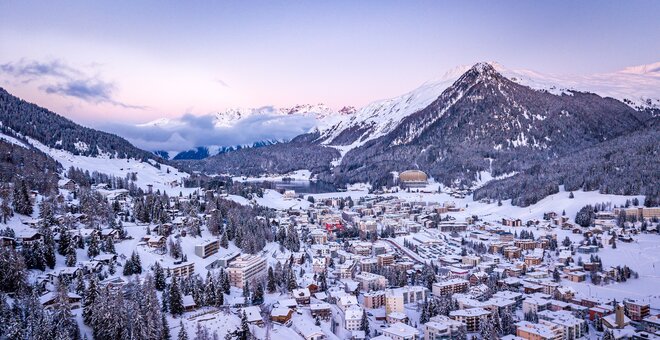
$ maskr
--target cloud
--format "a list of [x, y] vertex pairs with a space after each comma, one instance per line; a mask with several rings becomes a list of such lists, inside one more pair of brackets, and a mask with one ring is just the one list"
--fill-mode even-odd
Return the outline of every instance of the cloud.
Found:
[[224, 87], [229, 88], [230, 88], [229, 84], [223, 80], [221, 79], [217, 79], [216, 82], [217, 82]]
[[279, 140], [288, 140], [303, 133], [307, 132], [317, 124], [314, 116], [298, 115], [285, 115], [273, 113], [265, 108], [258, 109], [251, 115], [235, 122], [230, 126], [215, 126], [217, 115], [212, 114], [197, 116], [190, 114], [185, 114], [176, 119], [168, 120], [160, 120], [155, 123], [139, 125], [133, 125], [118, 123], [107, 123], [98, 127], [122, 136], [138, 147], [151, 151], [163, 150], [170, 152], [179, 152], [193, 149], [200, 146], [209, 147], [213, 153], [217, 147], [227, 147], [241, 145], [251, 145], [256, 142]]
[[16, 62], [0, 64], [0, 71], [17, 78], [27, 78], [26, 81], [31, 81], [44, 76], [51, 76], [63, 78], [67, 78], [71, 75], [81, 75], [81, 73], [58, 60], [53, 60], [46, 62], [30, 61], [23, 59]]
[[80, 99], [89, 103], [100, 104], [104, 103], [131, 109], [143, 109], [144, 107], [124, 103], [116, 100], [114, 94], [117, 88], [113, 82], [104, 81], [97, 76], [91, 76], [80, 70], [74, 68], [58, 60], [52, 60], [44, 62], [32, 60], [20, 59], [20, 61], [0, 64], [0, 72], [12, 77], [25, 83], [38, 82], [42, 84], [37, 88], [48, 94], [53, 94]]

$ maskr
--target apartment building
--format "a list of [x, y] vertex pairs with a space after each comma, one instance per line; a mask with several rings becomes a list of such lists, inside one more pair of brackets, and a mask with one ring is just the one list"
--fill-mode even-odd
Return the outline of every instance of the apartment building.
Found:
[[404, 312], [404, 305], [411, 303], [421, 302], [425, 300], [428, 294], [428, 289], [421, 286], [407, 286], [399, 288], [385, 290], [385, 299], [386, 313], [389, 314], [393, 312]]
[[464, 309], [451, 311], [449, 316], [453, 319], [462, 323], [465, 324], [467, 332], [475, 332], [480, 330], [480, 324], [483, 322], [487, 322], [491, 312], [482, 308], [471, 308], [469, 309]]
[[381, 307], [385, 305], [385, 291], [381, 290], [380, 291], [376, 291], [368, 292], [363, 294], [364, 300], [363, 302], [365, 307], [369, 309], [376, 309]]
[[516, 335], [524, 339], [531, 340], [561, 340], [563, 336], [563, 332], [561, 327], [557, 325], [552, 325], [540, 323], [533, 323], [526, 321], [521, 321], [516, 324]]
[[460, 278], [456, 278], [442, 282], [434, 283], [432, 289], [433, 294], [437, 296], [444, 296], [453, 294], [458, 293], [462, 293], [467, 291], [469, 283], [469, 281]]
[[166, 269], [169, 273], [171, 275], [175, 277], [186, 277], [192, 275], [194, 272], [194, 263], [183, 263], [181, 264], [177, 264], [166, 267]]
[[195, 254], [201, 258], [205, 258], [209, 256], [217, 253], [219, 249], [220, 243], [218, 240], [211, 240], [195, 246]]
[[555, 311], [545, 310], [547, 311], [542, 311], [537, 314], [539, 318], [539, 323], [551, 326], [557, 325], [562, 328], [562, 335], [563, 339], [577, 339], [585, 336], [586, 321], [582, 319], [576, 318], [571, 312], [563, 310], [559, 311]]
[[360, 284], [361, 291], [366, 292], [374, 290], [381, 290], [385, 288], [388, 284], [388, 280], [384, 276], [367, 272], [363, 272], [355, 275], [354, 280]]
[[242, 288], [246, 282], [251, 282], [265, 276], [267, 272], [267, 267], [266, 260], [262, 257], [255, 255], [242, 255], [230, 263], [227, 271], [229, 276], [230, 284], [235, 287]]
[[650, 306], [648, 303], [644, 303], [638, 300], [626, 299], [624, 301], [625, 313], [631, 320], [640, 322], [650, 314]]

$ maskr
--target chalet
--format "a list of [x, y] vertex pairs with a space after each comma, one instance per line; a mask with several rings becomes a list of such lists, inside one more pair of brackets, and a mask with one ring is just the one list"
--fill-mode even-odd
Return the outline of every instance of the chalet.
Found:
[[15, 248], [16, 246], [16, 239], [12, 237], [4, 236], [0, 236], [0, 247], [7, 248]]
[[182, 297], [183, 305], [184, 309], [187, 311], [191, 311], [196, 309], [197, 307], [192, 295], [185, 295]]
[[475, 285], [487, 282], [489, 275], [485, 272], [482, 271], [471, 274], [469, 278], [470, 285]]
[[311, 294], [309, 289], [307, 288], [302, 288], [300, 289], [295, 289], [292, 291], [292, 295], [294, 299], [295, 299], [297, 304], [302, 305], [308, 305], [310, 302]]
[[151, 237], [150, 235], [146, 241], [147, 245], [152, 248], [161, 248], [165, 247], [166, 239], [165, 237], [158, 235], [152, 235]]
[[[39, 298], [40, 304], [46, 309], [53, 309], [58, 301], [58, 296], [57, 292], [49, 292]], [[68, 301], [70, 305], [71, 309], [76, 309], [81, 307], [82, 297], [76, 293], [67, 292]]]
[[292, 309], [283, 307], [276, 307], [271, 310], [271, 320], [278, 323], [283, 324], [285, 324], [290, 321], [294, 311]]
[[310, 305], [311, 316], [315, 318], [318, 317], [321, 319], [328, 320], [332, 315], [331, 305], [328, 303], [315, 303]]
[[119, 229], [107, 228], [109, 229], [105, 229], [101, 230], [101, 237], [103, 240], [110, 239], [117, 240], [121, 238], [121, 234]]
[[109, 264], [115, 261], [116, 261], [117, 255], [115, 254], [99, 254], [93, 258], [94, 260], [99, 262], [103, 264]]
[[250, 324], [254, 324], [259, 326], [263, 326], [264, 322], [261, 316], [261, 311], [259, 306], [250, 306], [248, 307], [243, 307], [242, 312], [246, 314], [247, 322]]
[[25, 230], [18, 232], [16, 235], [16, 239], [20, 245], [21, 244], [26, 245], [41, 241], [42, 237], [42, 234], [37, 231], [33, 230]]
[[70, 191], [75, 191], [77, 186], [76, 187], [76, 182], [70, 179], [66, 179], [66, 178], [58, 181], [58, 188], [63, 189]]

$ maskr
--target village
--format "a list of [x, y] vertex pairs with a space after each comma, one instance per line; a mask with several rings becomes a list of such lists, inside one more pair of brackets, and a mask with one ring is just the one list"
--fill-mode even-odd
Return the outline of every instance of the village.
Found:
[[[658, 296], [650, 289], [645, 296], [596, 293], [600, 288], [646, 280], [639, 275], [636, 262], [624, 263], [613, 261], [619, 250], [635, 246], [639, 240], [647, 240], [657, 247], [659, 208], [641, 207], [636, 199], [621, 206], [599, 203], [590, 209], [591, 218], [584, 223], [561, 211], [547, 211], [533, 219], [507, 218], [489, 219], [478, 215], [455, 194], [444, 195], [446, 202], [423, 201], [423, 195], [428, 190], [425, 177], [415, 174], [390, 193], [404, 193], [403, 197], [389, 194], [327, 193], [316, 195], [298, 194], [292, 190], [270, 193], [279, 201], [274, 205], [290, 204], [288, 208], [273, 209], [268, 222], [278, 237], [261, 251], [247, 254], [226, 238], [226, 231], [215, 236], [210, 231], [213, 212], [189, 214], [183, 211], [187, 203], [204, 204], [215, 197], [233, 198], [225, 193], [197, 188], [189, 189], [187, 195], [170, 196], [164, 208], [164, 223], [144, 223], [129, 217], [136, 206], [127, 189], [111, 189], [104, 185], [91, 186], [115, 211], [116, 221], [104, 227], [86, 228], [91, 217], [79, 212], [51, 216], [67, 228], [52, 227], [55, 242], [61, 242], [65, 232], [68, 243], [101, 249], [81, 254], [72, 262], [65, 256], [66, 265], [42, 272], [31, 270], [30, 279], [41, 294], [39, 301], [46, 310], [57, 304], [56, 282], [79, 282], [97, 275], [99, 287], [120, 292], [130, 288], [131, 275], [159, 271], [170, 289], [175, 284], [190, 286], [181, 290], [182, 318], [168, 317], [174, 334], [184, 328], [191, 334], [202, 326], [222, 337], [247, 324], [251, 336], [261, 339], [271, 338], [412, 340], [417, 339], [575, 339], [579, 338], [650, 339], [660, 335]], [[39, 218], [21, 218], [21, 225], [1, 235], [3, 247], [22, 249], [45, 240], [38, 227], [44, 222]], [[79, 204], [75, 194], [79, 187], [73, 180], [60, 180], [61, 197], [69, 205]], [[203, 287], [214, 284], [223, 286], [222, 303], [208, 303], [208, 292], [195, 290], [195, 280]], [[82, 314], [85, 292], [84, 288], [67, 291], [73, 313]], [[139, 271], [131, 269], [136, 255], [141, 263]], [[481, 202], [485, 206], [495, 206], [501, 203]]]

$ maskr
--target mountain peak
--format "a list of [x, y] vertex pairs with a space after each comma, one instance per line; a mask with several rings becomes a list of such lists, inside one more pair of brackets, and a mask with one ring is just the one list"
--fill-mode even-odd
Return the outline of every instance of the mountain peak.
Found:
[[479, 74], [490, 75], [498, 74], [496, 67], [499, 64], [488, 62], [478, 62], [472, 66], [470, 70], [475, 72]]

